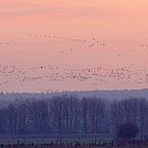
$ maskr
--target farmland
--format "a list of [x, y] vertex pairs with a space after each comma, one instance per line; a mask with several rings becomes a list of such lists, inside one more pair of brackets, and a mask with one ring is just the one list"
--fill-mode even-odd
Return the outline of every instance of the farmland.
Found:
[[[19, 140], [18, 143], [8, 144], [9, 143], [5, 144], [1, 144], [0, 147], [4, 147], [9, 148], [9, 147], [13, 148], [17, 147], [32, 148], [38, 147], [39, 148], [147, 148], [148, 146], [148, 142], [144, 141], [136, 141], [120, 143], [115, 143], [112, 141], [108, 142], [106, 141], [102, 142], [104, 141], [88, 142], [85, 141], [81, 142], [83, 141], [79, 142], [77, 141], [69, 142], [65, 143], [61, 141], [62, 142], [53, 141], [55, 142], [51, 141], [45, 141], [48, 143], [39, 143], [37, 144], [37, 140], [39, 140], [40, 139], [30, 139], [30, 143], [26, 144], [28, 143], [21, 143]], [[39, 142], [41, 141], [38, 141]]]
[[9, 148], [9, 147], [13, 148], [17, 147], [32, 148], [38, 147], [39, 148], [147, 148], [148, 146], [148, 141], [146, 140], [137, 140], [139, 139], [133, 140], [126, 140], [120, 139], [116, 140], [112, 138], [106, 138], [96, 137], [100, 135], [69, 135], [69, 138], [68, 135], [53, 135], [51, 136], [33, 136], [17, 136], [19, 137], [14, 136], [10, 137], [6, 136], [0, 137], [0, 147], [4, 147]]

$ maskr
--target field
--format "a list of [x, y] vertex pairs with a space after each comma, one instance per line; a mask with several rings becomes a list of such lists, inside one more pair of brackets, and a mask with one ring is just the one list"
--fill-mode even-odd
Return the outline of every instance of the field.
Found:
[[145, 144], [139, 144], [141, 145], [135, 144], [130, 144], [120, 145], [122, 146], [118, 145], [112, 145], [114, 146], [107, 144], [109, 145], [76, 145], [78, 146], [74, 145], [52, 145], [46, 144], [40, 145], [36, 145], [30, 144], [32, 145], [1, 145], [0, 147], [10, 148], [14, 148], [18, 147], [18, 148], [22, 147], [27, 148], [37, 148], [35, 147], [42, 148], [146, 148], [148, 147], [148, 143], [147, 145]]
[[7, 138], [1, 137], [0, 140], [0, 147], [11, 148], [9, 147], [13, 148], [18, 147], [18, 148], [22, 147], [27, 148], [36, 148], [34, 147], [43, 148], [148, 148], [148, 141], [137, 140], [133, 141], [114, 141], [113, 139], [109, 138], [97, 139], [99, 138], [80, 138], [82, 139], [76, 138], [67, 138], [63, 139], [53, 138]]

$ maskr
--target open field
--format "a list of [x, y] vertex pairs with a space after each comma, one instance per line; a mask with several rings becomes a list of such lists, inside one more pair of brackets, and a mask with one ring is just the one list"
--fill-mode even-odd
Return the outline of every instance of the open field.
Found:
[[27, 148], [36, 148], [34, 147], [43, 148], [147, 148], [148, 146], [148, 144], [133, 144], [117, 145], [109, 145], [111, 144], [105, 145], [52, 145], [48, 144], [38, 145], [32, 145], [34, 144], [29, 145], [25, 145], [21, 144], [23, 145], [1, 145], [0, 147], [11, 148], [9, 147], [13, 148], [18, 147], [18, 148], [22, 147]]
[[148, 148], [148, 141], [144, 140], [134, 140], [130, 141], [120, 140], [114, 140], [110, 138], [101, 138], [103, 139], [96, 138], [92, 137], [94, 138], [62, 138], [64, 139], [58, 138], [23, 138], [6, 138], [0, 137], [0, 147], [11, 148], [17, 148], [15, 147], [21, 148], [19, 147], [28, 148], [67, 148]]

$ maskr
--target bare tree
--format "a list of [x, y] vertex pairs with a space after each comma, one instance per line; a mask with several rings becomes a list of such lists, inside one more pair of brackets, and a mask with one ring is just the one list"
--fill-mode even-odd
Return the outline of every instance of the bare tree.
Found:
[[119, 126], [123, 123], [124, 119], [123, 115], [124, 113], [121, 103], [122, 102], [114, 101], [113, 102], [110, 107], [110, 112], [113, 125], [115, 129], [115, 133], [116, 132]]
[[28, 115], [27, 108], [27, 104], [25, 103], [18, 105], [17, 110], [17, 116], [18, 120], [17, 125], [17, 133], [20, 134], [26, 134], [27, 126]]
[[143, 138], [144, 138], [144, 134], [147, 133], [147, 125], [148, 121], [147, 123], [148, 117], [148, 104], [146, 99], [144, 98], [140, 98], [142, 99], [138, 99], [138, 115], [139, 113], [138, 117], [138, 121], [140, 125], [140, 129], [142, 137]]
[[61, 134], [63, 131], [63, 129], [62, 129], [64, 125], [64, 107], [63, 102], [64, 104], [63, 96], [62, 98], [59, 96], [54, 96], [50, 102], [50, 111], [52, 115], [53, 123], [54, 127], [59, 131], [55, 131]]
[[2, 107], [1, 109], [0, 107], [0, 135], [1, 135], [5, 134], [7, 127], [7, 108], [6, 107]]
[[121, 103], [121, 108], [123, 108], [124, 112], [124, 114], [122, 115], [124, 118], [124, 122], [133, 122], [131, 123], [137, 122], [138, 114], [138, 103], [139, 103], [137, 98], [129, 98], [131, 99], [122, 100]]
[[29, 115], [30, 119], [32, 122], [32, 124], [35, 129], [35, 133], [41, 134], [45, 134], [47, 129], [48, 123], [48, 105], [46, 100], [35, 100], [31, 102], [30, 103], [28, 108], [29, 110]]
[[9, 130], [7, 132], [11, 135], [16, 135], [17, 133], [17, 118], [18, 120], [17, 115], [17, 109], [15, 105], [13, 104], [9, 104], [7, 110], [7, 128], [8, 126], [7, 130]]
[[65, 132], [70, 133], [76, 133], [78, 129], [79, 120], [80, 112], [79, 99], [78, 101], [77, 96], [71, 95], [64, 95], [63, 98], [63, 102], [64, 108], [63, 113], [65, 121], [65, 128], [67, 131]]
[[89, 105], [88, 98], [86, 98], [84, 97], [81, 101], [81, 107], [82, 121], [82, 129], [83, 133], [87, 133], [88, 129], [88, 111]]

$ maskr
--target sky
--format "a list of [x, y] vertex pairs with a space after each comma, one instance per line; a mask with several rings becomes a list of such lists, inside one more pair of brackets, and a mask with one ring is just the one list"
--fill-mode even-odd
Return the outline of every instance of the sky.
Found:
[[[148, 0], [78, 0], [6, 0], [0, 0], [0, 65], [10, 65], [12, 64], [21, 68], [28, 67], [26, 66], [32, 67], [35, 65], [46, 65], [48, 64], [53, 65], [68, 64], [72, 67], [77, 66], [83, 68], [83, 66], [94, 66], [103, 65], [113, 67], [128, 66], [133, 65], [137, 68], [148, 65], [148, 22]], [[113, 86], [104, 86], [100, 89], [115, 89], [120, 88], [125, 89], [140, 88], [147, 87], [147, 83], [139, 85], [129, 83], [121, 87], [120, 84]], [[38, 89], [33, 90], [29, 82], [25, 87], [18, 88], [18, 91], [37, 91]], [[100, 88], [101, 84], [94, 87], [88, 87], [89, 83], [87, 84], [83, 84], [81, 88], [82, 90], [89, 89], [96, 89]], [[14, 91], [12, 86], [4, 86], [6, 87], [0, 86], [1, 91]], [[77, 43], [72, 40], [78, 40], [79, 39], [87, 40], [87, 43]], [[98, 41], [100, 42], [91, 48], [88, 47], [92, 45]], [[3, 84], [4, 77], [0, 74], [1, 82]], [[71, 84], [68, 85], [64, 84], [67, 90]], [[77, 85], [72, 89], [79, 89]], [[30, 85], [29, 90], [25, 89]], [[40, 90], [43, 88], [40, 84]]]
[[32, 32], [37, 33], [52, 33], [69, 35], [73, 35], [91, 37], [91, 36], [105, 38], [118, 39], [116, 38], [127, 39], [135, 39], [138, 37], [142, 39], [147, 37], [148, 26], [147, 14], [148, 16], [148, 4], [147, 0], [130, 0], [132, 1], [125, 0], [123, 1], [115, 0], [56, 0], [21, 0], [0, 0], [0, 18], [1, 28], [0, 33], [4, 36], [1, 36], [2, 39], [12, 37], [23, 35]]

